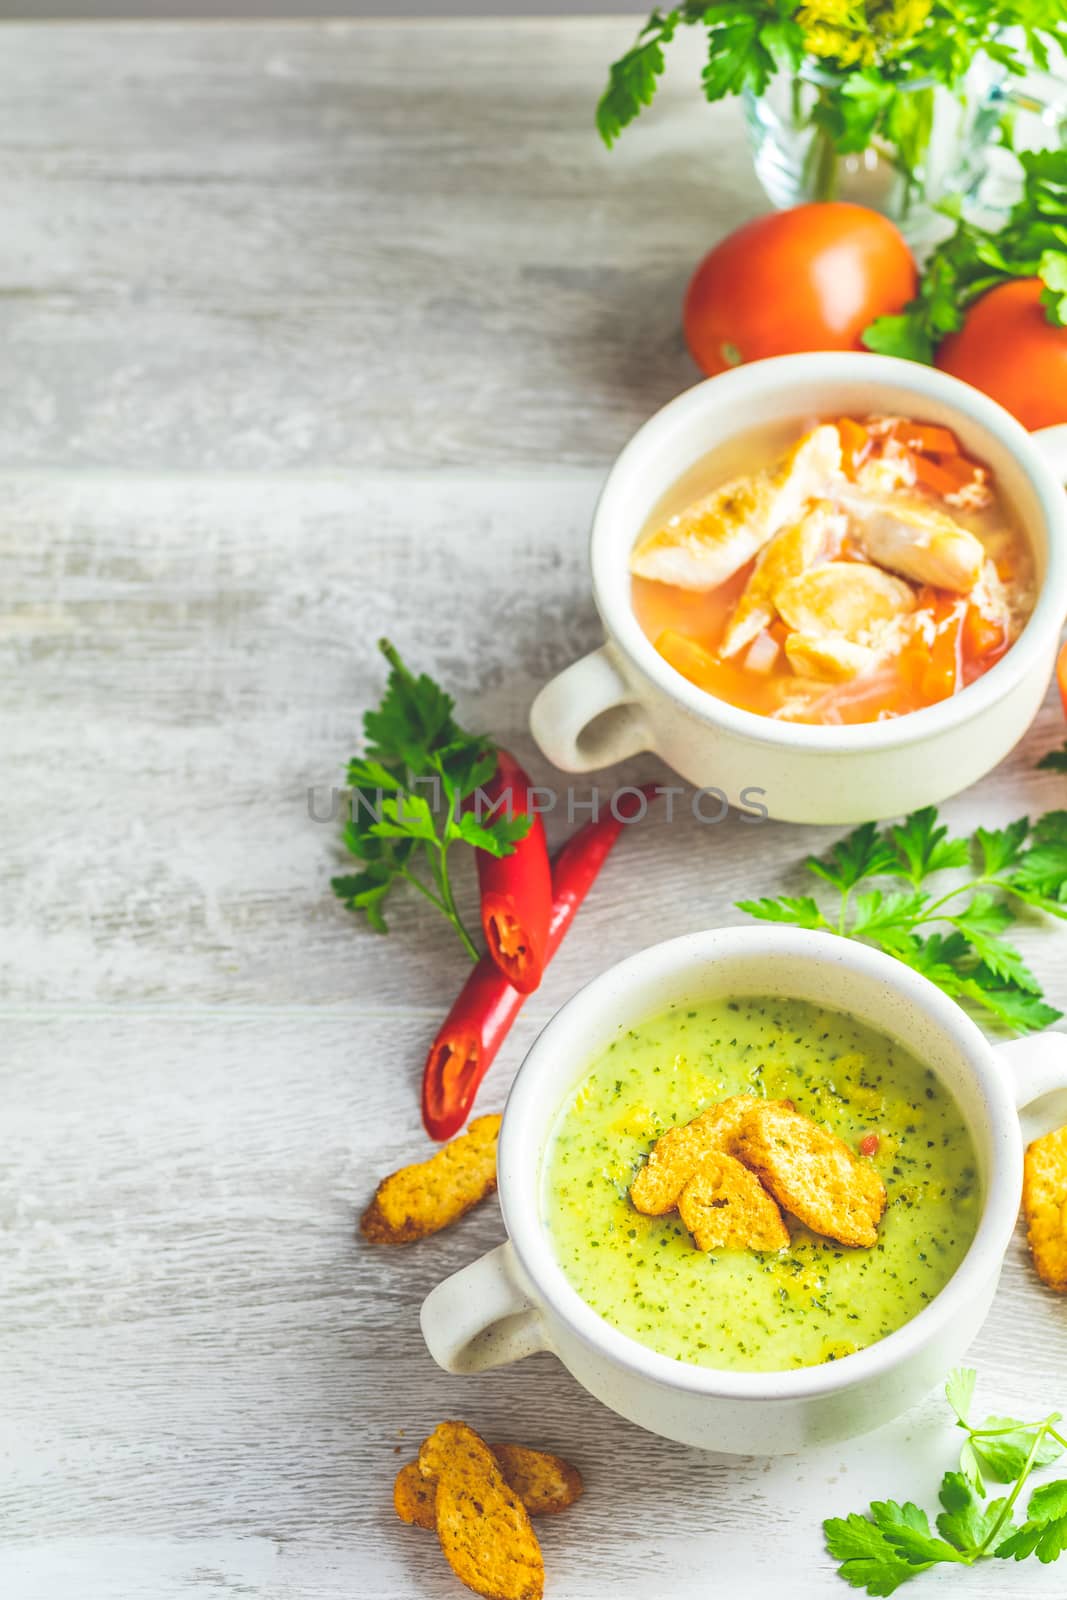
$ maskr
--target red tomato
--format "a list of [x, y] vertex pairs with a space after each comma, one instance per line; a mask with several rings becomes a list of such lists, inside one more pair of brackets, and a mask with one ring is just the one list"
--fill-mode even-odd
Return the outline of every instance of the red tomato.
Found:
[[1042, 283], [1036, 278], [1010, 281], [986, 293], [971, 308], [960, 331], [947, 337], [938, 348], [936, 366], [993, 397], [1030, 430], [1067, 421], [1067, 329], [1050, 325], [1040, 302]]
[[861, 349], [860, 334], [875, 317], [900, 311], [918, 288], [915, 266], [903, 238], [891, 222], [875, 212], [851, 203], [812, 203], [755, 219], [726, 238], [703, 259], [689, 284], [683, 308], [683, 325], [688, 346], [697, 363], [709, 376], [742, 363], [779, 354], [818, 350]]

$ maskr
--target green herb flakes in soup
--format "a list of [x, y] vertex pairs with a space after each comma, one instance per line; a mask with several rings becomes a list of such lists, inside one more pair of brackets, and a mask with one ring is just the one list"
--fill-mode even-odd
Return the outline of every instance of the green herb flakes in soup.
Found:
[[[937, 1078], [897, 1044], [849, 1016], [799, 1000], [746, 998], [675, 1008], [616, 1039], [560, 1111], [545, 1164], [543, 1205], [557, 1257], [576, 1290], [597, 1313], [624, 1333], [668, 1357], [715, 1368], [769, 1372], [823, 1363], [864, 1348], [902, 1326], [934, 1298], [959, 1265], [976, 1230], [981, 1204], [974, 1149], [958, 1108]], [[858, 1150], [869, 1151], [889, 1199], [873, 1248], [850, 1249], [811, 1233], [787, 1215], [791, 1245], [777, 1253], [699, 1252], [676, 1212], [660, 1217], [641, 1216], [629, 1202], [629, 1186], [658, 1136], [715, 1103], [738, 1092], [792, 1099], [799, 1110]]]

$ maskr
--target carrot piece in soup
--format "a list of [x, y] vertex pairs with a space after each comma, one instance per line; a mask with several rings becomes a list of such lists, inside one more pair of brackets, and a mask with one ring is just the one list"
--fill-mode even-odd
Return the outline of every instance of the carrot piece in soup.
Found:
[[842, 453], [842, 467], [849, 480], [855, 481], [858, 467], [870, 452], [872, 445], [872, 439], [867, 429], [853, 418], [843, 417], [838, 419], [836, 424], [840, 437]]
[[943, 497], [958, 490], [961, 485], [955, 475], [947, 469], [945, 465], [920, 454], [910, 453], [915, 472], [916, 481], [924, 487]]
[[1004, 631], [1000, 623], [983, 615], [975, 605], [968, 605], [963, 624], [963, 647], [970, 660], [978, 660], [1000, 648], [1004, 639]]
[[936, 425], [918, 423], [902, 418], [890, 431], [890, 436], [911, 451], [929, 455], [942, 455], [953, 456], [960, 454], [958, 440], [950, 429]]
[[924, 700], [931, 704], [953, 695], [960, 684], [960, 649], [963, 609], [958, 603], [940, 597], [934, 608], [936, 630], [932, 644], [928, 647], [926, 664], [922, 678], [922, 691]]
[[983, 471], [976, 463], [961, 455], [933, 458], [917, 453], [910, 453], [918, 483], [944, 497], [955, 494], [974, 485], [982, 485], [985, 481]]
[[714, 693], [716, 688], [718, 664], [714, 655], [696, 641], [671, 629], [662, 632], [656, 641], [656, 650], [672, 667], [694, 685]]

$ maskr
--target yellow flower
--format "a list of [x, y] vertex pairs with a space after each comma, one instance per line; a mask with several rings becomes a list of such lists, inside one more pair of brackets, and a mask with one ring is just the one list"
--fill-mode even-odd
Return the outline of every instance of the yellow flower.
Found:
[[910, 40], [922, 32], [929, 18], [932, 7], [932, 0], [890, 0], [886, 3], [871, 7], [871, 22], [875, 32], [885, 37], [898, 41]]
[[866, 31], [855, 31], [843, 25], [822, 21], [817, 13], [828, 8], [821, 0], [819, 4], [807, 5], [797, 15], [803, 31], [806, 52], [817, 58], [832, 61], [841, 68], [871, 65], [875, 59], [877, 47], [874, 38]]
[[862, 6], [857, 7], [852, 0], [809, 0], [797, 14], [802, 26], [824, 25], [828, 28], [862, 32], [865, 24]]

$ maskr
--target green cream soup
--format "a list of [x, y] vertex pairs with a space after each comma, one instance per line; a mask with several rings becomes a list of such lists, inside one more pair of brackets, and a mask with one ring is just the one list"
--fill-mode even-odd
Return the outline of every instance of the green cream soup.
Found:
[[[935, 1076], [902, 1048], [848, 1015], [796, 1000], [747, 998], [674, 1009], [622, 1035], [605, 1051], [558, 1115], [545, 1163], [543, 1209], [557, 1257], [576, 1290], [607, 1322], [663, 1355], [717, 1369], [774, 1371], [824, 1363], [873, 1344], [905, 1323], [931, 1301], [960, 1264], [977, 1227], [980, 1203], [975, 1153], [961, 1114]], [[793, 1099], [797, 1108], [856, 1148], [866, 1135], [878, 1134], [877, 1166], [889, 1198], [876, 1247], [852, 1250], [808, 1231], [789, 1216], [789, 1248], [776, 1253], [697, 1251], [676, 1212], [661, 1218], [641, 1216], [629, 1202], [628, 1187], [659, 1134], [727, 1096], [744, 1093]]]

